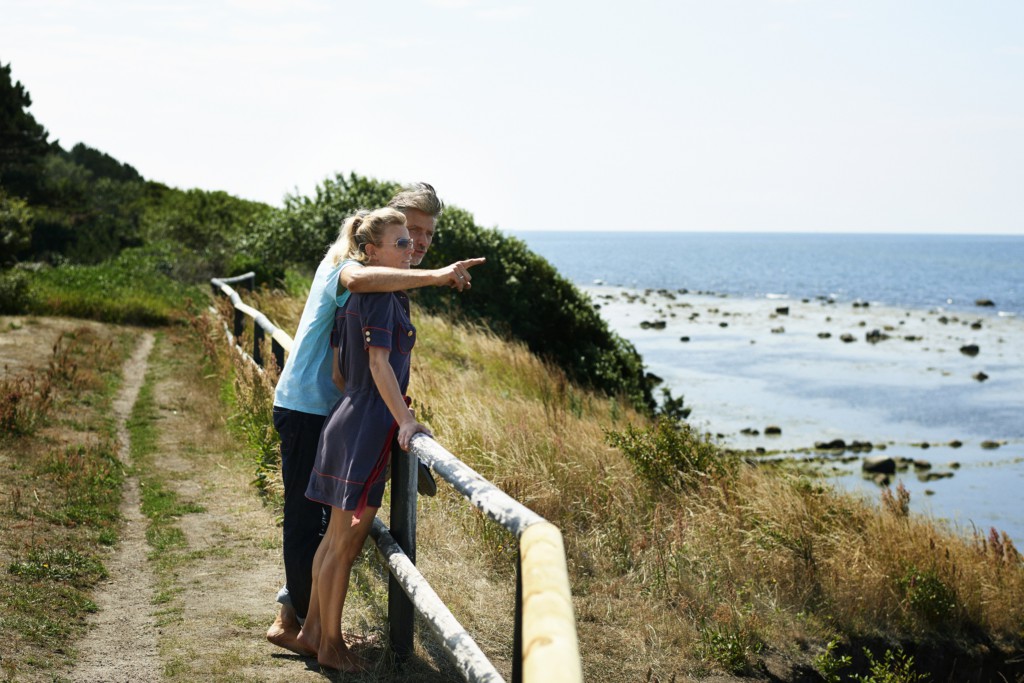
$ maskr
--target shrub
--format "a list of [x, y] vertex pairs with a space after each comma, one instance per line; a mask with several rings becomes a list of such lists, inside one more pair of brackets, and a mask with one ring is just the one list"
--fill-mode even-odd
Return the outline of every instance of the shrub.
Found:
[[881, 662], [876, 660], [870, 651], [865, 648], [864, 653], [869, 663], [869, 675], [865, 676], [859, 675], [854, 675], [851, 680], [861, 683], [916, 683], [929, 680], [926, 674], [915, 674], [913, 670], [914, 657], [904, 654], [900, 649], [895, 652], [887, 649]]
[[934, 569], [922, 571], [910, 564], [898, 580], [904, 603], [910, 612], [930, 625], [939, 625], [950, 619], [956, 611], [956, 597], [952, 589], [945, 584]]
[[9, 195], [0, 186], [0, 266], [13, 261], [18, 254], [26, 249], [31, 242], [31, 235], [33, 220], [33, 215], [27, 203], [22, 199]]
[[33, 432], [40, 421], [48, 414], [52, 404], [52, 383], [49, 377], [26, 377], [4, 378], [0, 379], [0, 440]]
[[32, 300], [29, 278], [23, 271], [11, 270], [0, 274], [0, 314], [19, 314], [27, 312], [30, 308]]
[[636, 407], [647, 412], [653, 411], [655, 404], [643, 372], [642, 359], [631, 344], [609, 329], [589, 299], [542, 257], [531, 252], [521, 240], [476, 225], [470, 213], [450, 206], [439, 221], [437, 242], [428, 255], [424, 267], [438, 267], [462, 258], [484, 256], [489, 261], [473, 271], [473, 288], [458, 295], [444, 288], [421, 289], [416, 294], [416, 302], [435, 312], [446, 312], [470, 319], [486, 321], [495, 331], [525, 342], [532, 352], [562, 368], [575, 382], [613, 396], [625, 396]]
[[700, 435], [688, 424], [660, 418], [652, 426], [641, 428], [629, 426], [622, 432], [607, 432], [606, 437], [609, 444], [619, 449], [633, 465], [638, 475], [647, 482], [657, 487], [680, 490], [691, 487], [703, 479], [724, 477], [732, 474], [735, 468], [735, 457], [722, 452], [706, 435]]
[[287, 195], [284, 200], [284, 210], [266, 215], [255, 229], [240, 238], [238, 251], [240, 255], [232, 265], [232, 274], [253, 270], [257, 273], [257, 282], [280, 280], [290, 264], [312, 270], [337, 238], [344, 219], [359, 209], [372, 209], [384, 206], [400, 187], [396, 184], [380, 182], [352, 174], [346, 177], [338, 173], [333, 179], [327, 179], [315, 189], [315, 194], [310, 197]]

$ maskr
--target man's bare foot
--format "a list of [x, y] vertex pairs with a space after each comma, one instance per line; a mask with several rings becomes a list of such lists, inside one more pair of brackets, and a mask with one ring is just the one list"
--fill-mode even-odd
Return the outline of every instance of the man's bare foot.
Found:
[[303, 656], [316, 656], [316, 649], [310, 649], [303, 643], [299, 641], [300, 627], [293, 608], [288, 605], [282, 605], [277, 617], [267, 632], [266, 637], [268, 641], [277, 646]]
[[339, 648], [325, 645], [321, 647], [317, 657], [320, 667], [332, 669], [347, 673], [356, 673], [370, 670], [371, 666], [369, 661], [353, 653], [344, 643]]

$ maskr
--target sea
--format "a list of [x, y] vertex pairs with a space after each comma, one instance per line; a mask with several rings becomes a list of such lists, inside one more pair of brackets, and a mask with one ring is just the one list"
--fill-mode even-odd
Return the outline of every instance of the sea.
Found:
[[[891, 455], [926, 462], [928, 467], [899, 473], [891, 485], [902, 484], [911, 492], [911, 509], [944, 520], [966, 535], [998, 529], [1024, 547], [1024, 507], [1018, 500], [1024, 484], [1024, 236], [966, 235], [525, 231], [512, 233], [592, 297], [610, 326], [642, 353], [646, 369], [664, 380], [664, 385], [694, 411], [688, 420], [714, 434], [725, 445], [805, 457], [812, 444], [837, 438], [875, 443]], [[860, 461], [848, 457], [827, 467], [836, 486], [877, 500], [880, 486], [861, 473]], [[886, 329], [893, 340], [877, 344], [864, 343], [865, 329]], [[762, 433], [766, 425], [780, 425], [784, 436], [770, 440]], [[981, 345], [977, 357], [967, 357], [958, 349], [969, 342]], [[659, 317], [669, 323], [661, 330], [639, 323]], [[856, 344], [837, 341], [842, 330], [856, 333]], [[772, 314], [780, 305], [793, 310], [786, 317]], [[835, 335], [824, 341], [820, 333], [831, 330]]]
[[921, 309], [933, 308], [977, 312], [975, 301], [987, 298], [995, 303], [993, 310], [980, 313], [1024, 316], [1024, 237], [1011, 236], [760, 233], [718, 233], [522, 231], [513, 234], [554, 265], [562, 275], [579, 284], [603, 283], [643, 289], [686, 289], [753, 298], [778, 296], [796, 299], [826, 295], [840, 301], [863, 301]]

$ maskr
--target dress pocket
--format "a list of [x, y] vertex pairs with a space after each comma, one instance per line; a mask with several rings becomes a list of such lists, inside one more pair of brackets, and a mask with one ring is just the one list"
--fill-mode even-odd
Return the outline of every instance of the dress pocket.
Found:
[[399, 323], [398, 330], [398, 348], [401, 353], [405, 354], [409, 354], [412, 350], [415, 344], [416, 336], [416, 329], [412, 326], [406, 326]]

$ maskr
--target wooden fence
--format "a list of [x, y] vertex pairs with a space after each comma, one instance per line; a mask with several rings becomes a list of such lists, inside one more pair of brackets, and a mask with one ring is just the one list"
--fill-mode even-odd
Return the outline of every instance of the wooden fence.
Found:
[[[409, 450], [485, 515], [519, 539], [513, 663], [512, 678], [515, 683], [566, 682], [582, 681], [582, 672], [562, 535], [556, 527], [503, 492], [427, 435], [416, 434]], [[377, 518], [371, 533], [382, 561], [389, 570], [388, 617], [391, 647], [400, 658], [409, 656], [413, 650], [414, 611], [420, 614], [445, 647], [466, 681], [494, 682], [505, 681], [416, 568], [416, 510], [418, 469], [413, 458], [398, 458], [392, 463], [390, 530]], [[230, 334], [242, 354], [249, 355], [237, 342], [243, 337], [247, 317], [253, 319], [253, 343], [251, 359], [262, 367], [264, 341], [270, 336], [272, 356], [281, 368], [293, 340], [260, 312], [244, 303], [230, 285], [242, 283], [252, 292], [255, 274], [250, 273], [236, 277], [210, 280], [214, 294], [229, 297], [235, 309]]]

